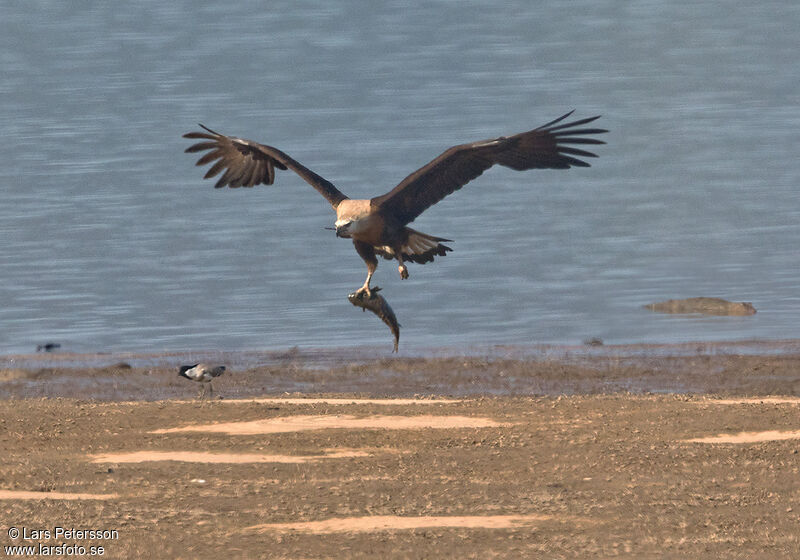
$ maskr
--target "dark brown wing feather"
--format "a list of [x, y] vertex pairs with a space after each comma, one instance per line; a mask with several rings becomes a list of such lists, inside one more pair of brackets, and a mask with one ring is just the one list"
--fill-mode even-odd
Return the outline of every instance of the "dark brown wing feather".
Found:
[[599, 140], [584, 136], [608, 132], [604, 129], [590, 128], [577, 128], [596, 120], [599, 116], [578, 120], [570, 123], [553, 126], [573, 113], [569, 112], [561, 117], [530, 131], [511, 136], [455, 146], [447, 150], [438, 157], [406, 178], [387, 194], [372, 199], [371, 204], [404, 224], [410, 223], [426, 209], [460, 188], [496, 164], [518, 170], [524, 170], [540, 168], [563, 169], [574, 166], [589, 167], [588, 163], [576, 157], [597, 157], [595, 153], [569, 146], [577, 144], [605, 144]]
[[221, 188], [227, 185], [232, 188], [251, 187], [260, 184], [270, 185], [274, 183], [276, 168], [284, 170], [291, 169], [323, 195], [334, 208], [343, 200], [347, 198], [331, 183], [307, 168], [283, 152], [275, 148], [243, 139], [222, 135], [200, 124], [208, 132], [191, 132], [183, 135], [184, 138], [204, 140], [187, 148], [184, 152], [191, 153], [210, 150], [197, 161], [196, 165], [201, 166], [217, 160], [209, 169], [203, 178], [210, 178], [224, 172], [214, 188]]

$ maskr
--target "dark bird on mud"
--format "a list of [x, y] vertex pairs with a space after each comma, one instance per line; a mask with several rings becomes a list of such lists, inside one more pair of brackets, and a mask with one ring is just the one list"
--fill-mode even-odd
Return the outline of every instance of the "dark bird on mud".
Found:
[[222, 135], [200, 124], [206, 132], [189, 132], [183, 137], [200, 140], [185, 152], [208, 152], [197, 161], [197, 165], [213, 164], [203, 178], [209, 178], [224, 172], [214, 187], [251, 187], [261, 184], [270, 185], [274, 183], [276, 169], [292, 170], [324, 196], [336, 212], [335, 230], [337, 236], [352, 239], [356, 251], [366, 263], [367, 276], [363, 285], [357, 292], [371, 296], [370, 281], [378, 265], [377, 256], [398, 260], [401, 279], [408, 278], [407, 262], [423, 264], [433, 261], [435, 256], [443, 256], [452, 249], [443, 243], [452, 241], [426, 234], [408, 227], [422, 212], [479, 176], [495, 164], [521, 171], [540, 168], [563, 169], [574, 167], [589, 167], [588, 163], [578, 158], [597, 157], [592, 153], [573, 146], [605, 144], [599, 140], [586, 136], [606, 133], [604, 129], [582, 127], [596, 120], [599, 116], [558, 124], [569, 116], [570, 112], [535, 129], [514, 135], [454, 146], [408, 176], [389, 192], [371, 199], [351, 200], [328, 181], [278, 149], [249, 140]]
[[197, 397], [205, 396], [207, 387], [209, 390], [209, 398], [213, 398], [213, 391], [212, 380], [217, 377], [221, 376], [226, 370], [226, 366], [213, 366], [200, 363], [192, 365], [182, 365], [179, 369], [178, 375], [191, 380], [202, 383], [202, 391]]

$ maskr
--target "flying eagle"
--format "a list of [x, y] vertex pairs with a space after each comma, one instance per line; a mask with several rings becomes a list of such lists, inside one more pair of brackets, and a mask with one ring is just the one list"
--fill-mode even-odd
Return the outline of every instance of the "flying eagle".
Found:
[[184, 138], [202, 140], [184, 150], [190, 153], [211, 150], [196, 161], [198, 166], [215, 162], [203, 178], [210, 178], [224, 172], [214, 187], [252, 187], [259, 184], [272, 185], [275, 178], [275, 169], [292, 170], [324, 196], [336, 212], [335, 230], [337, 236], [352, 239], [357, 252], [366, 263], [367, 276], [363, 285], [356, 293], [371, 296], [370, 282], [378, 263], [376, 256], [398, 260], [398, 270], [402, 279], [408, 278], [407, 261], [422, 264], [433, 261], [435, 256], [443, 256], [452, 249], [443, 243], [451, 240], [426, 234], [408, 227], [422, 212], [471, 181], [496, 164], [520, 171], [539, 168], [560, 169], [589, 166], [581, 157], [598, 157], [593, 153], [572, 146], [605, 143], [586, 136], [608, 132], [604, 129], [580, 127], [596, 120], [599, 116], [558, 124], [573, 113], [569, 113], [527, 132], [451, 147], [429, 163], [412, 173], [389, 192], [371, 199], [359, 200], [350, 199], [328, 181], [278, 149], [248, 140], [220, 134], [202, 125], [205, 132], [185, 133]]

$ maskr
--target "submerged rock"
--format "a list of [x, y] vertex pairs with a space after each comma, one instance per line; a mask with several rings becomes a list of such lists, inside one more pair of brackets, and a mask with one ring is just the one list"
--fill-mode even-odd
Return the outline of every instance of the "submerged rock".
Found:
[[654, 303], [643, 306], [653, 311], [665, 313], [686, 314], [696, 313], [709, 315], [728, 316], [743, 316], [756, 314], [756, 310], [750, 302], [731, 302], [720, 298], [704, 297], [696, 297], [684, 299], [673, 299], [662, 302]]

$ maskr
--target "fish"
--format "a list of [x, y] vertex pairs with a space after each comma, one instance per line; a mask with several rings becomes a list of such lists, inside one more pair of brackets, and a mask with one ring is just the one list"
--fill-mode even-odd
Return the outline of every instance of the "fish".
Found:
[[384, 297], [377, 292], [381, 289], [378, 286], [371, 288], [371, 295], [367, 296], [366, 292], [355, 292], [348, 294], [348, 299], [354, 306], [359, 307], [364, 311], [368, 310], [377, 315], [390, 329], [394, 337], [394, 344], [393, 353], [397, 353], [398, 349], [400, 333], [400, 325], [397, 320], [396, 315]]

